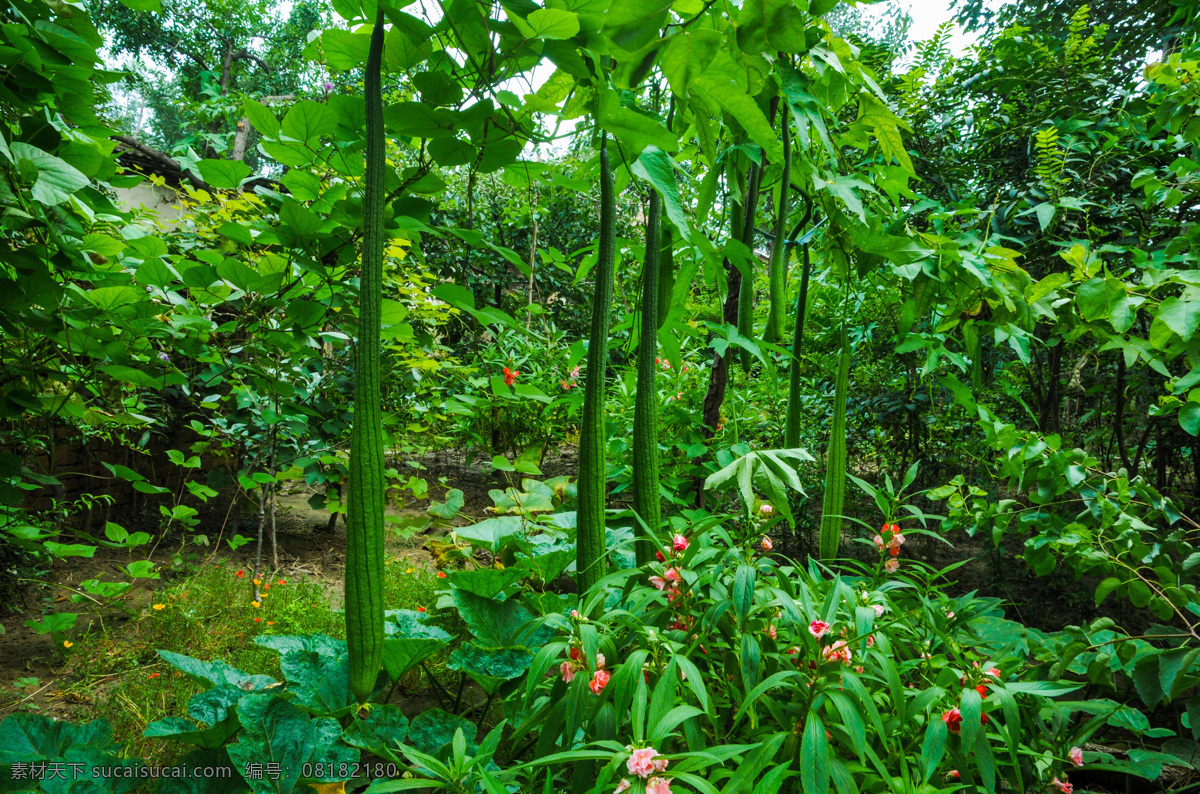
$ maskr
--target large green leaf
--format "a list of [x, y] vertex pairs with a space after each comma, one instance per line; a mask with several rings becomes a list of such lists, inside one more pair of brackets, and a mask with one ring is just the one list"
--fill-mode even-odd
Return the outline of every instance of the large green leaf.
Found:
[[604, 33], [620, 48], [630, 52], [638, 50], [659, 36], [660, 29], [674, 0], [620, 0], [609, 5], [607, 13], [604, 18]]
[[523, 19], [518, 16], [513, 16], [512, 20], [516, 26], [526, 38], [547, 39], [570, 39], [578, 33], [580, 28], [579, 18], [576, 13], [558, 8], [543, 8], [533, 11]]
[[910, 173], [915, 174], [915, 170], [900, 134], [900, 128], [908, 129], [908, 125], [900, 119], [875, 96], [864, 91], [860, 96], [860, 116], [859, 121], [872, 129], [886, 158], [893, 158], [900, 166]]
[[709, 67], [724, 39], [718, 31], [701, 29], [687, 31], [670, 37], [659, 56], [659, 65], [674, 94], [681, 97], [686, 96], [691, 83]]
[[502, 516], [485, 520], [469, 526], [454, 528], [454, 533], [460, 538], [468, 540], [475, 545], [483, 547], [494, 553], [500, 551], [510, 540], [520, 537], [524, 534], [524, 520], [517, 516]]
[[97, 720], [81, 725], [65, 721], [54, 720], [46, 716], [16, 711], [0, 722], [0, 764], [8, 765], [17, 762], [29, 762], [41, 759], [53, 759], [62, 757], [70, 747], [86, 746], [115, 754], [120, 752], [120, 746], [113, 741], [111, 727], [107, 720]]
[[275, 650], [282, 655], [297, 651], [312, 651], [328, 657], [336, 658], [346, 651], [346, 642], [332, 638], [320, 633], [311, 635], [260, 635], [253, 640], [255, 644]]
[[[250, 790], [242, 776], [243, 769], [236, 769], [224, 747], [211, 750], [196, 749], [186, 755], [173, 766], [160, 772], [160, 782], [155, 790], [160, 794], [244, 794]], [[195, 775], [196, 768], [207, 768], [204, 776]]]
[[90, 291], [85, 295], [91, 303], [104, 312], [113, 312], [123, 306], [135, 304], [145, 298], [145, 294], [131, 287], [125, 286], [113, 286], [111, 287], [101, 287]]
[[[414, 35], [398, 26], [393, 26], [387, 33], [385, 38], [384, 59], [389, 68], [398, 71], [407, 71], [430, 56], [431, 50], [428, 38]], [[412, 19], [416, 19], [404, 14], [398, 14]]]
[[238, 742], [227, 746], [227, 752], [235, 765], [245, 768], [246, 764], [279, 764], [279, 777], [265, 775], [260, 779], [251, 778], [247, 781], [256, 793], [286, 794], [297, 789], [303, 771], [319, 765], [328, 773], [308, 780], [330, 782], [349, 779], [350, 774], [338, 775], [338, 769], [358, 761], [359, 751], [340, 742], [342, 730], [337, 721], [329, 718], [312, 719], [290, 702], [274, 695], [245, 696], [239, 704], [239, 716], [243, 729]]
[[412, 76], [413, 84], [420, 93], [422, 102], [429, 104], [442, 106], [457, 105], [462, 101], [464, 92], [460, 83], [445, 72], [439, 70], [419, 72]]
[[466, 673], [490, 695], [495, 693], [503, 682], [520, 677], [529, 667], [533, 660], [533, 654], [522, 648], [483, 649], [473, 643], [466, 643], [453, 652], [447, 665], [449, 669]]
[[728, 112], [745, 131], [752, 141], [763, 149], [772, 163], [779, 163], [782, 158], [782, 146], [774, 130], [760, 106], [737, 81], [722, 71], [710, 69], [693, 82], [693, 89], [710, 103]]
[[294, 199], [288, 197], [283, 200], [279, 214], [279, 219], [287, 228], [291, 232], [303, 240], [312, 236], [320, 229], [324, 222], [322, 218]]
[[[121, 747], [112, 741], [110, 724], [105, 720], [98, 720], [82, 725], [52, 719], [46, 716], [17, 712], [6, 717], [0, 724], [0, 780], [7, 791], [11, 789], [12, 765], [16, 763], [61, 763], [69, 777], [73, 768], [79, 770], [81, 777], [93, 781], [93, 774], [101, 767], [127, 767], [129, 772], [117, 774], [103, 781], [103, 785], [93, 784], [87, 791], [125, 792], [138, 790], [145, 780], [138, 775], [144, 771], [144, 763], [139, 759], [121, 758]], [[54, 794], [66, 791], [73, 778], [48, 778], [40, 789]], [[71, 790], [85, 790], [76, 784]], [[39, 784], [31, 778], [33, 784], [28, 790]], [[18, 784], [16, 791], [24, 788]]]
[[767, 491], [773, 504], [786, 516], [790, 516], [788, 490], [804, 494], [802, 483], [796, 471], [797, 463], [815, 460], [805, 449], [789, 450], [765, 450], [753, 451], [736, 459], [706, 479], [704, 485], [705, 489], [716, 488], [732, 480], [736, 482], [744, 507], [748, 512], [752, 509], [755, 499], [755, 483]]
[[642, 114], [622, 106], [617, 92], [609, 90], [604, 92], [601, 96], [597, 121], [600, 126], [632, 148], [633, 152], [639, 152], [647, 146], [653, 145], [666, 152], [678, 151], [679, 147], [677, 139], [660, 119]]
[[447, 646], [454, 637], [439, 627], [426, 623], [427, 614], [411, 610], [387, 610], [385, 614], [383, 662], [389, 676], [395, 681], [425, 659]]
[[407, 744], [426, 754], [435, 755], [439, 749], [451, 743], [457, 731], [461, 730], [471, 746], [475, 746], [476, 726], [468, 720], [438, 708], [424, 711], [409, 723]]
[[1162, 301], [1159, 306], [1150, 330], [1150, 340], [1156, 349], [1165, 349], [1170, 339], [1169, 331], [1177, 335], [1185, 342], [1191, 339], [1200, 324], [1200, 301], [1187, 301], [1173, 296]]
[[[158, 794], [241, 794], [249, 790], [240, 771], [233, 766], [224, 747], [213, 750], [204, 750], [198, 749], [186, 755], [168, 772], [164, 772], [157, 789]], [[199, 767], [204, 767], [212, 770], [211, 776], [194, 776], [192, 771]]]
[[396, 637], [430, 639], [438, 640], [448, 644], [453, 639], [452, 635], [441, 628], [426, 622], [429, 613], [418, 612], [414, 610], [386, 610], [384, 629], [386, 635]]
[[204, 662], [191, 657], [160, 649], [157, 653], [172, 666], [198, 682], [214, 686], [229, 684], [248, 692], [263, 689], [272, 684], [276, 683], [274, 679], [265, 675], [250, 675], [219, 660], [212, 662]]
[[746, 54], [757, 55], [768, 51], [772, 56], [777, 52], [803, 53], [809, 49], [805, 35], [807, 15], [790, 0], [745, 0], [737, 19], [737, 44]]
[[338, 122], [336, 114], [326, 105], [309, 100], [300, 100], [286, 113], [281, 126], [282, 134], [297, 141], [308, 141], [332, 134], [337, 130]]
[[495, 598], [525, 576], [527, 572], [519, 568], [494, 569], [490, 568], [472, 571], [456, 571], [448, 574], [447, 579], [452, 586], [466, 591], [487, 599]]
[[196, 745], [203, 749], [214, 750], [223, 746], [240, 728], [235, 707], [237, 702], [245, 693], [238, 688], [226, 684], [195, 695], [189, 702], [189, 714], [203, 726], [178, 717], [169, 717], [150, 723], [143, 732], [144, 737], [176, 740]]
[[294, 703], [302, 709], [315, 716], [339, 717], [349, 712], [356, 702], [349, 686], [348, 653], [333, 657], [314, 650], [295, 650], [286, 654], [281, 661], [281, 668], [289, 683], [289, 690], [295, 694]]
[[648, 181], [661, 196], [668, 216], [685, 240], [690, 240], [690, 228], [683, 210], [676, 181], [674, 164], [670, 157], [656, 146], [650, 145], [644, 149], [631, 169], [633, 173]]
[[61, 159], [27, 143], [21, 142], [13, 142], [10, 147], [14, 162], [22, 173], [28, 173], [27, 168], [36, 171], [32, 192], [32, 198], [43, 205], [52, 206], [65, 202], [76, 192], [90, 184], [88, 178], [78, 170]]
[[273, 111], [255, 100], [251, 99], [246, 99], [243, 105], [243, 111], [252, 126], [264, 137], [271, 138], [277, 137], [281, 130], [280, 122]]
[[433, 139], [454, 136], [459, 124], [459, 114], [419, 102], [403, 102], [386, 107], [384, 111], [384, 121], [388, 130], [401, 136]]
[[808, 79], [801, 71], [788, 67], [782, 70], [781, 82], [785, 97], [797, 124], [797, 130], [803, 149], [809, 146], [811, 130], [816, 131], [827, 153], [834, 157], [836, 153], [823, 115], [824, 107], [808, 90], [809, 84]]
[[251, 174], [251, 168], [243, 161], [206, 159], [198, 162], [196, 167], [202, 178], [213, 187], [219, 189], [237, 189], [243, 180]]
[[529, 625], [535, 616], [515, 600], [500, 602], [478, 596], [464, 590], [454, 589], [451, 596], [463, 620], [474, 635], [478, 644], [485, 648], [506, 648], [518, 646], [535, 646], [549, 633], [544, 627], [537, 631]]
[[326, 58], [327, 65], [334, 69], [345, 71], [362, 67], [367, 55], [370, 41], [369, 28], [363, 34], [334, 28], [325, 30], [321, 36], [321, 46]]
[[395, 681], [425, 660], [445, 647], [448, 643], [444, 640], [427, 638], [407, 638], [387, 637], [383, 643], [383, 665], [390, 679]]
[[375, 705], [365, 716], [357, 716], [354, 720], [343, 732], [343, 742], [374, 755], [384, 757], [384, 748], [394, 751], [397, 743], [402, 742], [407, 738], [409, 722], [397, 706], [387, 704]]
[[314, 153], [300, 144], [289, 142], [282, 142], [264, 141], [259, 144], [260, 149], [267, 155], [282, 165], [293, 167], [308, 167], [314, 162]]
[[923, 780], [928, 781], [940, 762], [945, 752], [948, 735], [948, 729], [944, 720], [932, 716], [928, 721], [921, 749], [922, 769]]
[[801, 744], [800, 761], [802, 785], [806, 794], [827, 791], [830, 777], [830, 747], [824, 726], [817, 711], [810, 709], [804, 728]]

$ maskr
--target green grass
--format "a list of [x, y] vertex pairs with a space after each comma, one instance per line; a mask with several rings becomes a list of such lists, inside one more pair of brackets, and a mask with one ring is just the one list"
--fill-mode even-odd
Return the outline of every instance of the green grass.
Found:
[[[167, 650], [208, 661], [219, 659], [247, 673], [266, 674], [282, 681], [278, 654], [253, 642], [260, 635], [298, 635], [322, 633], [340, 639], [345, 639], [344, 617], [333, 605], [340, 604], [340, 581], [278, 574], [263, 578], [264, 600], [255, 608], [249, 570], [218, 561], [155, 592], [153, 600], [127, 623], [96, 627], [76, 640], [68, 655], [61, 697], [82, 703], [73, 718], [79, 721], [106, 718], [113, 726], [114, 738], [125, 746], [127, 753], [153, 764], [172, 764], [192, 748], [184, 743], [144, 739], [141, 735], [147, 724], [167, 716], [187, 716], [187, 701], [202, 689], [160, 658], [155, 650]], [[388, 608], [433, 609], [441, 581], [432, 569], [403, 558], [392, 558], [385, 567]], [[454, 675], [445, 670], [448, 649], [427, 663], [444, 684]], [[400, 683], [410, 692], [428, 687], [428, 682], [415, 670]], [[464, 634], [460, 627], [445, 625], [452, 634]]]

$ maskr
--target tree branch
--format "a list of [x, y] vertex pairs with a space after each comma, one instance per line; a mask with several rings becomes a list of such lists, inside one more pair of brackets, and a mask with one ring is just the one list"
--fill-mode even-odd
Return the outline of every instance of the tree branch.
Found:
[[253, 61], [259, 68], [265, 72], [271, 73], [275, 70], [267, 64], [258, 56], [244, 48], [232, 54], [231, 60], [235, 61], [244, 59]]
[[176, 160], [165, 154], [142, 143], [131, 137], [123, 135], [115, 135], [111, 137], [137, 154], [151, 161], [162, 169], [165, 175], [179, 181], [186, 179], [196, 188], [211, 193], [215, 190], [205, 181], [190, 171], [184, 171]]

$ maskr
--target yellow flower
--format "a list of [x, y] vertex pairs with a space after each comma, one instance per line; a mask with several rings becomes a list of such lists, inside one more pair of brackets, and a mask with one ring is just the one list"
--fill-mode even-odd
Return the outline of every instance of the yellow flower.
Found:
[[253, 584], [257, 586], [262, 584], [262, 580], [257, 578], [253, 580]]
[[415, 568], [411, 567], [408, 567], [405, 572], [406, 574], [410, 574], [415, 573]]
[[161, 603], [157, 603], [152, 605], [152, 608], [156, 610], [163, 610], [165, 607], [165, 605]]
[[260, 601], [253, 601], [251, 604], [253, 608], [258, 608], [262, 605]]
[[73, 643], [67, 640], [64, 640], [63, 644], [64, 648], [69, 648], [73, 646]]

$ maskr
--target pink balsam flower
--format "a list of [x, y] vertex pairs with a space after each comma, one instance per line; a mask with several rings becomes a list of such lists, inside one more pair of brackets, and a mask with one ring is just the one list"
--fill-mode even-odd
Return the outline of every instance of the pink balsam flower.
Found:
[[763, 537], [761, 543], [761, 547], [764, 552], [770, 552], [773, 547], [773, 543], [769, 537]]
[[686, 550], [690, 546], [690, 541], [683, 535], [676, 533], [673, 537], [672, 545], [675, 552], [681, 552]]
[[671, 794], [671, 790], [670, 785], [671, 779], [657, 778], [650, 779], [647, 783], [646, 790], [647, 794]]
[[599, 695], [607, 684], [611, 678], [611, 673], [605, 670], [596, 670], [593, 675], [589, 685], [589, 687], [594, 694]]
[[664, 770], [668, 764], [667, 759], [660, 758], [657, 750], [653, 748], [633, 748], [627, 763], [627, 768], [629, 773], [646, 779], [655, 772]]
[[900, 566], [899, 560], [893, 557], [885, 562], [885, 568], [888, 573], [894, 573]]
[[614, 794], [621, 794], [626, 791], [631, 787], [631, 782], [627, 779], [622, 779], [615, 790]]
[[814, 638], [819, 639], [825, 635], [831, 628], [829, 624], [823, 621], [815, 620], [810, 623], [809, 630]]
[[1081, 747], [1072, 747], [1069, 752], [1068, 757], [1072, 764], [1077, 767], [1081, 767], [1084, 763], [1083, 758], [1083, 752]]
[[826, 662], [841, 661], [843, 665], [849, 665], [852, 659], [852, 653], [850, 648], [844, 640], [838, 640], [823, 650], [823, 655]]

